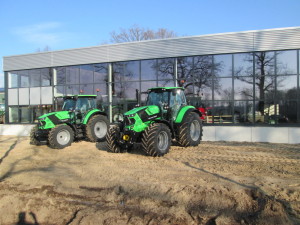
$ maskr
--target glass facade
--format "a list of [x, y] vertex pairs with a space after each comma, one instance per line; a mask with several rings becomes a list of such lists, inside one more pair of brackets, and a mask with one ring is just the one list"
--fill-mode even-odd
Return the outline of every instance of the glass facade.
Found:
[[8, 118], [10, 123], [33, 123], [40, 114], [59, 108], [60, 102], [57, 97], [65, 95], [88, 94], [95, 94], [101, 101], [112, 122], [118, 120], [123, 113], [133, 108], [137, 103], [137, 90], [141, 93], [140, 99], [145, 102], [146, 92], [150, 87], [173, 86], [184, 87], [188, 102], [206, 113], [204, 123], [208, 124], [261, 125], [276, 125], [280, 126], [293, 125], [299, 126], [300, 116], [299, 81], [300, 59], [298, 50], [281, 51], [252, 52], [244, 53], [211, 55], [185, 56], [173, 58], [152, 59], [132, 61], [69, 66], [16, 71], [8, 71]]

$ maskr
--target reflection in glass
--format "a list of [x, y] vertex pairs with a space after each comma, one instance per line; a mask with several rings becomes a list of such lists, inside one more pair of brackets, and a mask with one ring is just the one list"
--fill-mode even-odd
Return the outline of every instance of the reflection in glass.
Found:
[[[248, 100], [253, 99], [253, 77], [248, 77], [250, 78], [244, 79], [247, 77], [243, 77], [241, 80], [240, 77], [235, 77], [234, 82], [234, 99], [237, 100]], [[249, 80], [248, 81], [248, 82], [245, 81]]]
[[9, 72], [8, 75], [8, 87], [11, 88], [16, 88], [20, 85], [18, 85], [18, 80], [19, 76], [18, 76], [17, 72], [11, 71], [13, 72]]
[[141, 82], [141, 100], [144, 104], [147, 96], [146, 92], [147, 94], [148, 89], [155, 87], [157, 87], [157, 82], [155, 81], [149, 81], [145, 82]]
[[123, 63], [124, 67], [124, 73], [121, 80], [128, 81], [134, 81], [139, 80], [140, 76], [139, 77], [140, 69], [140, 61], [131, 61], [129, 62], [125, 62]]
[[80, 94], [88, 95], [95, 94], [94, 92], [93, 85], [94, 84], [84, 84], [80, 85]]
[[66, 88], [66, 95], [76, 95], [80, 94], [80, 92], [79, 85], [67, 85]]
[[276, 55], [277, 55], [277, 67], [276, 67], [278, 76], [279, 75], [292, 74], [297, 74], [297, 51], [295, 50], [291, 50], [287, 51], [278, 51]]
[[252, 76], [253, 74], [253, 54], [251, 53], [243, 53], [241, 54], [234, 54], [234, 76]]
[[66, 67], [66, 84], [79, 84], [79, 66], [68, 66], [70, 67]]
[[50, 86], [52, 83], [52, 78], [51, 69], [47, 68], [43, 68], [42, 70], [41, 68], [41, 86]]
[[40, 83], [41, 73], [41, 69], [36, 69], [32, 70], [28, 70], [30, 77], [30, 86], [33, 87], [37, 87], [41, 86]]
[[267, 52], [263, 51], [265, 52], [256, 52], [254, 53], [255, 63], [255, 76], [257, 77], [269, 75], [274, 75], [275, 73], [275, 53], [273, 52]]
[[181, 57], [177, 58], [177, 76], [178, 80], [177, 82], [179, 87], [186, 87], [184, 88], [192, 87], [193, 85], [193, 58], [191, 57]]
[[277, 79], [277, 95], [276, 99], [279, 100], [290, 99], [288, 100], [297, 99], [297, 76], [278, 76]]
[[25, 71], [19, 71], [18, 73], [20, 77], [20, 87], [29, 87], [29, 77], [28, 70], [23, 70]]
[[93, 79], [94, 69], [93, 65], [84, 65], [80, 66], [80, 84], [89, 84], [93, 83]]
[[66, 67], [60, 67], [56, 68], [56, 77], [54, 77], [55, 82], [56, 80], [55, 84], [60, 85], [61, 85], [65, 84], [66, 80]]
[[[213, 76], [213, 72], [212, 71], [213, 67], [212, 60], [212, 56], [195, 56], [194, 59], [193, 75], [194, 81], [194, 91], [197, 93], [209, 93], [212, 88], [213, 84], [213, 79], [212, 81]], [[215, 86], [219, 83], [217, 78], [215, 81]], [[216, 69], [220, 66], [216, 65], [214, 66]], [[208, 95], [206, 99], [211, 99]]]
[[215, 86], [214, 89], [214, 99], [217, 100], [231, 100], [233, 99], [232, 90], [233, 92], [232, 85], [232, 78], [220, 78], [218, 79], [219, 83], [219, 86]]
[[29, 106], [25, 106], [27, 107], [21, 107], [19, 108], [20, 112], [19, 110], [20, 114], [20, 122], [23, 123], [29, 123], [31, 118], [30, 117], [31, 113], [30, 115], [30, 110]]
[[158, 68], [156, 66], [156, 60], [142, 60], [141, 63], [141, 80], [157, 80], [156, 69], [154, 68]]
[[12, 123], [18, 123], [19, 121], [19, 111], [17, 107], [9, 107], [9, 122]]
[[232, 111], [233, 102], [231, 101], [215, 101], [214, 108], [213, 106], [212, 113], [212, 121], [215, 123], [223, 123], [221, 124], [227, 123], [231, 123], [236, 122], [233, 116]]
[[108, 80], [108, 65], [105, 63], [101, 63], [103, 64], [95, 64], [94, 67], [94, 82], [97, 83], [107, 82]]
[[284, 99], [280, 100], [278, 106], [279, 110], [279, 114], [274, 118], [276, 123], [278, 124], [293, 123], [297, 123], [297, 100], [293, 100]]
[[253, 121], [253, 103], [252, 99], [251, 101], [244, 100], [246, 101], [235, 101], [234, 104], [234, 119], [235, 123], [252, 123]]
[[54, 89], [54, 97], [63, 96], [65, 95], [65, 86], [55, 86]]
[[175, 78], [174, 71], [174, 59], [172, 58], [167, 58], [165, 59], [161, 59], [157, 60], [157, 64], [155, 65], [158, 72], [158, 78], [159, 80], [168, 79], [173, 79]]
[[232, 75], [232, 55], [230, 54], [227, 54], [223, 55], [216, 55], [214, 56], [215, 72], [215, 76], [220, 77], [231, 77]]

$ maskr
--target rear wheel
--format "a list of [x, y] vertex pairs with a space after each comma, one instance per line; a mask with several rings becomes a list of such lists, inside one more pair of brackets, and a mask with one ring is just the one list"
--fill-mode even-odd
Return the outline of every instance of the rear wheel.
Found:
[[146, 129], [142, 136], [142, 148], [148, 155], [153, 156], [163, 156], [163, 155], [168, 153], [170, 148], [171, 142], [171, 134], [170, 130], [167, 125], [166, 125], [162, 123], [153, 123]]
[[74, 133], [72, 129], [72, 128], [67, 125], [62, 125], [59, 125], [54, 128], [53, 127], [49, 133], [49, 137], [48, 138], [50, 147], [57, 149], [61, 149], [65, 147], [70, 146], [74, 139]]
[[108, 131], [106, 137], [107, 147], [109, 152], [118, 153], [124, 152], [123, 151], [119, 145], [117, 141], [120, 137], [120, 130], [119, 126], [112, 126]]
[[89, 121], [86, 126], [86, 136], [88, 140], [92, 142], [96, 142], [105, 141], [105, 138], [108, 130], [109, 124], [109, 122], [106, 116], [100, 115], [94, 115]]
[[203, 133], [202, 122], [198, 114], [193, 112], [191, 112], [186, 115], [183, 122], [179, 128], [178, 138], [178, 142], [181, 146], [185, 147], [190, 146], [196, 146], [200, 143], [202, 136]]

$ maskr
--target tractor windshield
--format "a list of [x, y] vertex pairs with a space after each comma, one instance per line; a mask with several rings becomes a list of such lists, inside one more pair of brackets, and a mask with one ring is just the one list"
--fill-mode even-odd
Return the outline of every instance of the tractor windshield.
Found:
[[62, 109], [64, 111], [70, 111], [74, 109], [75, 107], [75, 103], [77, 102], [73, 99], [65, 99]]
[[153, 92], [153, 91], [149, 93], [147, 100], [147, 105], [153, 105], [162, 106], [164, 104], [169, 104], [169, 92]]
[[76, 104], [76, 108], [75, 109], [83, 113], [84, 113], [91, 109], [96, 108], [96, 99], [92, 98], [82, 97], [80, 99], [79, 97]]

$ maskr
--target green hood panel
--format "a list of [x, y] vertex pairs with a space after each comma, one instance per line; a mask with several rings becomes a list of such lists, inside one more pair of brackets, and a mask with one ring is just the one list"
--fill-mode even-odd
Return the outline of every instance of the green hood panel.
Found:
[[154, 105], [149, 105], [151, 106], [144, 106], [132, 109], [133, 110], [128, 111], [125, 113], [123, 114], [126, 116], [132, 115], [137, 113], [145, 109], [148, 115], [152, 115], [160, 112], [160, 108], [158, 106]]
[[66, 119], [70, 118], [70, 116], [69, 111], [60, 111], [56, 112], [53, 112], [46, 114], [43, 115], [38, 118], [38, 119], [42, 119], [46, 117], [48, 117], [54, 115], [58, 118], [61, 119]]

